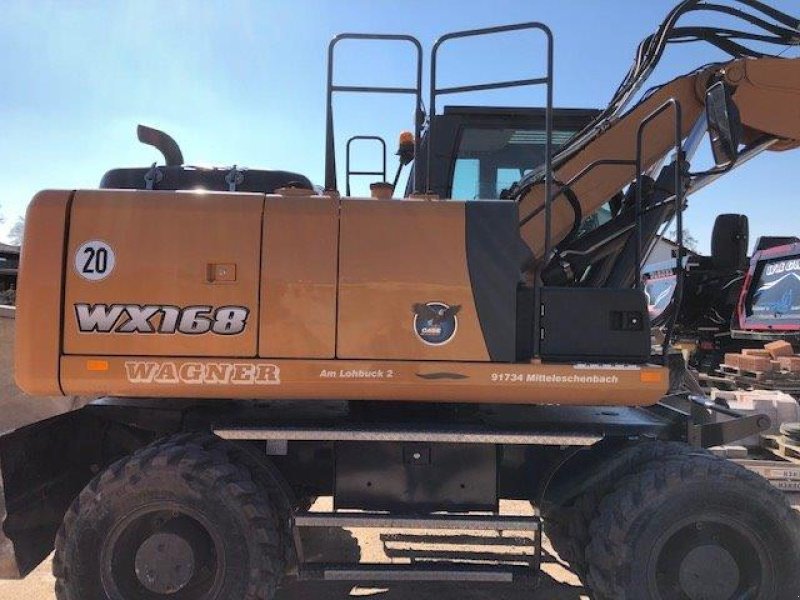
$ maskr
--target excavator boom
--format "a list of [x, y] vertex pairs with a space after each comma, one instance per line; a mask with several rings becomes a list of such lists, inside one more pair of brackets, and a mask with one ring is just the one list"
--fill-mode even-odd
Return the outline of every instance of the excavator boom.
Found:
[[[716, 81], [722, 81], [729, 87], [743, 126], [743, 143], [748, 144], [769, 139], [776, 140], [770, 150], [788, 150], [800, 144], [800, 60], [765, 57], [739, 59], [727, 63], [714, 65], [676, 79], [659, 88], [568, 157], [557, 162], [554, 170], [555, 190], [568, 187], [577, 199], [582, 217], [589, 216], [638, 177], [634, 165], [637, 148], [637, 133], [641, 123], [668, 101], [674, 100], [680, 105], [682, 113], [681, 131], [684, 138], [689, 135], [698, 120], [704, 118], [706, 106], [706, 92]], [[545, 253], [545, 187], [542, 181], [522, 189], [519, 195], [521, 234], [537, 261]], [[675, 145], [675, 117], [672, 111], [664, 111], [654, 119], [642, 133], [642, 165], [644, 172], [657, 165]], [[568, 236], [575, 221], [575, 209], [563, 193], [556, 193], [552, 203], [552, 244], [556, 245]], [[610, 160], [628, 164], [595, 164]]]

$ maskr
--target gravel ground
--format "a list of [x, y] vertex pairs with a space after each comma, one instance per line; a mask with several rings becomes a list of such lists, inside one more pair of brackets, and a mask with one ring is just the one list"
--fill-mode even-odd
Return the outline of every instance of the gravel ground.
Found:
[[[281, 590], [276, 600], [342, 600], [354, 597], [373, 597], [377, 600], [494, 600], [498, 598], [505, 600], [574, 600], [587, 599], [581, 587], [560, 581], [559, 577], [575, 580], [574, 576], [561, 567], [547, 566], [546, 572], [557, 571], [552, 575], [545, 575], [539, 587], [534, 592], [529, 585], [487, 585], [465, 584], [405, 584], [386, 589], [355, 588], [349, 585], [318, 583], [291, 583]], [[0, 600], [54, 600], [53, 583], [48, 560], [22, 582], [0, 581]]]
[[[396, 585], [388, 589], [371, 589], [342, 584], [316, 583], [288, 583], [275, 600], [343, 600], [356, 597], [374, 598], [378, 600], [494, 600], [498, 598], [505, 600], [585, 600], [589, 599], [576, 576], [558, 562], [550, 562], [543, 566], [543, 576], [537, 588], [533, 589], [531, 584], [497, 585], [455, 584], [432, 584], [428, 583]], [[22, 582], [0, 581], [0, 600], [54, 600], [53, 588], [54, 580], [50, 572], [50, 561], [46, 561]], [[388, 560], [384, 539], [376, 532], [365, 530], [353, 530], [364, 561], [383, 562]], [[503, 504], [503, 512], [525, 513], [530, 511], [529, 504], [516, 502]], [[333, 547], [339, 548], [346, 547], [348, 540], [336, 535], [338, 544], [332, 547], [330, 539], [320, 541], [329, 552]], [[330, 508], [330, 501], [323, 500], [315, 509], [325, 510]], [[525, 552], [527, 545], [507, 548], [511, 552]], [[549, 545], [545, 539], [545, 556], [549, 556]], [[327, 559], [335, 560], [337, 556], [325, 554]], [[309, 540], [312, 545], [321, 540]], [[456, 547], [454, 555], [460, 551]]]
[[[342, 600], [354, 597], [366, 597], [378, 600], [494, 600], [498, 598], [505, 600], [577, 600], [587, 598], [580, 587], [562, 583], [546, 575], [539, 588], [534, 591], [528, 586], [516, 585], [500, 586], [494, 585], [458, 584], [453, 585], [437, 584], [406, 584], [387, 589], [354, 588], [348, 585], [315, 583], [296, 583], [290, 584], [278, 594], [277, 600]], [[53, 586], [55, 582], [49, 573], [49, 560], [22, 582], [0, 582], [0, 600], [54, 600]]]

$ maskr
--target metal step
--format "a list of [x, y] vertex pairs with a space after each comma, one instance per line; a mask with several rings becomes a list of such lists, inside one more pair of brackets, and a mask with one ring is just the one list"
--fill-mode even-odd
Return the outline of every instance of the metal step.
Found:
[[294, 518], [294, 525], [299, 528], [330, 527], [352, 528], [448, 530], [517, 531], [538, 532], [540, 528], [540, 517], [481, 516], [463, 515], [402, 516], [366, 513], [298, 513]]
[[[528, 517], [483, 515], [438, 514], [423, 516], [339, 512], [321, 513], [306, 512], [295, 515], [292, 529], [301, 566], [297, 575], [302, 579], [345, 582], [376, 583], [419, 581], [424, 582], [478, 582], [497, 583], [512, 582], [517, 578], [528, 578], [539, 572], [541, 561], [541, 519], [537, 516]], [[340, 564], [305, 562], [300, 530], [308, 528], [323, 528], [327, 527], [393, 530], [490, 532], [513, 531], [533, 533], [533, 554], [517, 556], [468, 553], [461, 557], [451, 557], [449, 552], [431, 554], [422, 549], [405, 551], [405, 558], [410, 558], [413, 564]], [[498, 564], [477, 564], [463, 560], [476, 560], [496, 562]], [[508, 538], [509, 545], [515, 543], [519, 538]], [[496, 540], [488, 538], [496, 549]], [[499, 561], [515, 562], [510, 565]], [[480, 546], [480, 540], [476, 540], [476, 546]], [[524, 567], [518, 563], [528, 563]]]
[[601, 440], [602, 436], [598, 434], [566, 431], [555, 433], [540, 431], [490, 429], [470, 428], [466, 427], [445, 429], [417, 429], [381, 427], [367, 428], [358, 427], [312, 428], [263, 426], [256, 428], [218, 428], [213, 431], [220, 438], [231, 440], [253, 440], [349, 442], [445, 443], [571, 446], [590, 446]]
[[[504, 567], [479, 566], [464, 564], [436, 564], [428, 565], [418, 564], [410, 565], [376, 564], [345, 565], [320, 563], [321, 564], [307, 564], [300, 568], [298, 575], [299, 579], [307, 581], [312, 580], [367, 583], [410, 582], [463, 582], [510, 583], [514, 581], [515, 575], [524, 576], [523, 570]], [[530, 577], [529, 570], [526, 577]]]
[[468, 546], [497, 546], [502, 547], [511, 546], [524, 548], [529, 547], [534, 547], [534, 539], [518, 536], [489, 536], [466, 533], [450, 533], [410, 532], [408, 533], [388, 533], [382, 534], [381, 538], [384, 543], [401, 544], [422, 544]]

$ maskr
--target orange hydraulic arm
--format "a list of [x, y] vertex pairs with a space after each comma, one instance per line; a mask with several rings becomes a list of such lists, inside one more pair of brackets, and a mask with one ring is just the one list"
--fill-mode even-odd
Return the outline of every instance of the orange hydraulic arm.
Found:
[[[580, 204], [583, 217], [590, 215], [637, 177], [633, 166], [607, 165], [599, 166], [571, 185], [573, 178], [596, 161], [609, 159], [633, 161], [636, 155], [637, 133], [640, 123], [671, 98], [679, 102], [683, 111], [682, 127], [684, 139], [705, 111], [705, 93], [711, 82], [723, 79], [733, 90], [732, 96], [739, 110], [744, 130], [743, 142], [748, 143], [764, 138], [779, 140], [770, 150], [786, 150], [800, 146], [800, 59], [764, 58], [741, 58], [724, 64], [718, 64], [676, 79], [660, 88], [595, 136], [577, 152], [562, 160], [556, 157], [554, 169], [555, 182], [554, 193], [568, 183]], [[529, 188], [519, 198], [522, 236], [537, 260], [543, 256], [545, 241], [545, 185], [541, 182]], [[668, 110], [657, 117], [643, 133], [642, 164], [645, 171], [662, 159], [674, 147], [675, 139], [674, 113]], [[552, 244], [557, 244], [567, 236], [573, 225], [575, 212], [563, 193], [558, 194], [552, 204]]]

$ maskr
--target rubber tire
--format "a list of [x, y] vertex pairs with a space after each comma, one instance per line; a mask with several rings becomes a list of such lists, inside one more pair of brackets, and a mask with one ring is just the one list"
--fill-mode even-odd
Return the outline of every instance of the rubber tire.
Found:
[[101, 580], [99, 558], [104, 540], [116, 524], [145, 500], [156, 498], [182, 503], [207, 516], [212, 525], [217, 525], [228, 569], [222, 587], [217, 595], [218, 599], [273, 600], [284, 572], [285, 553], [277, 513], [269, 499], [269, 491], [256, 484], [249, 470], [231, 459], [235, 447], [209, 434], [183, 434], [156, 442], [117, 462], [96, 477], [78, 496], [67, 513], [56, 538], [53, 573], [56, 578], [55, 592], [58, 600], [108, 599]]
[[705, 450], [695, 448], [684, 443], [676, 442], [646, 441], [616, 451], [597, 468], [604, 470], [598, 480], [585, 491], [566, 506], [553, 506], [545, 514], [544, 525], [545, 531], [554, 549], [562, 560], [566, 561], [582, 582], [587, 583], [588, 567], [586, 551], [590, 541], [589, 525], [595, 518], [602, 500], [622, 478], [637, 472], [649, 462], [676, 455], [696, 454], [706, 454]]
[[[784, 495], [761, 477], [730, 461], [710, 455], [689, 455], [672, 457], [650, 463], [639, 473], [626, 478], [602, 502], [597, 516], [590, 526], [591, 540], [586, 552], [589, 565], [588, 580], [596, 600], [626, 600], [652, 598], [647, 589], [645, 574], [658, 535], [678, 519], [711, 505], [731, 522], [743, 523], [758, 540], [772, 567], [774, 591], [768, 598], [796, 598], [800, 591], [800, 516], [792, 509]], [[673, 600], [671, 597], [652, 600]]]

